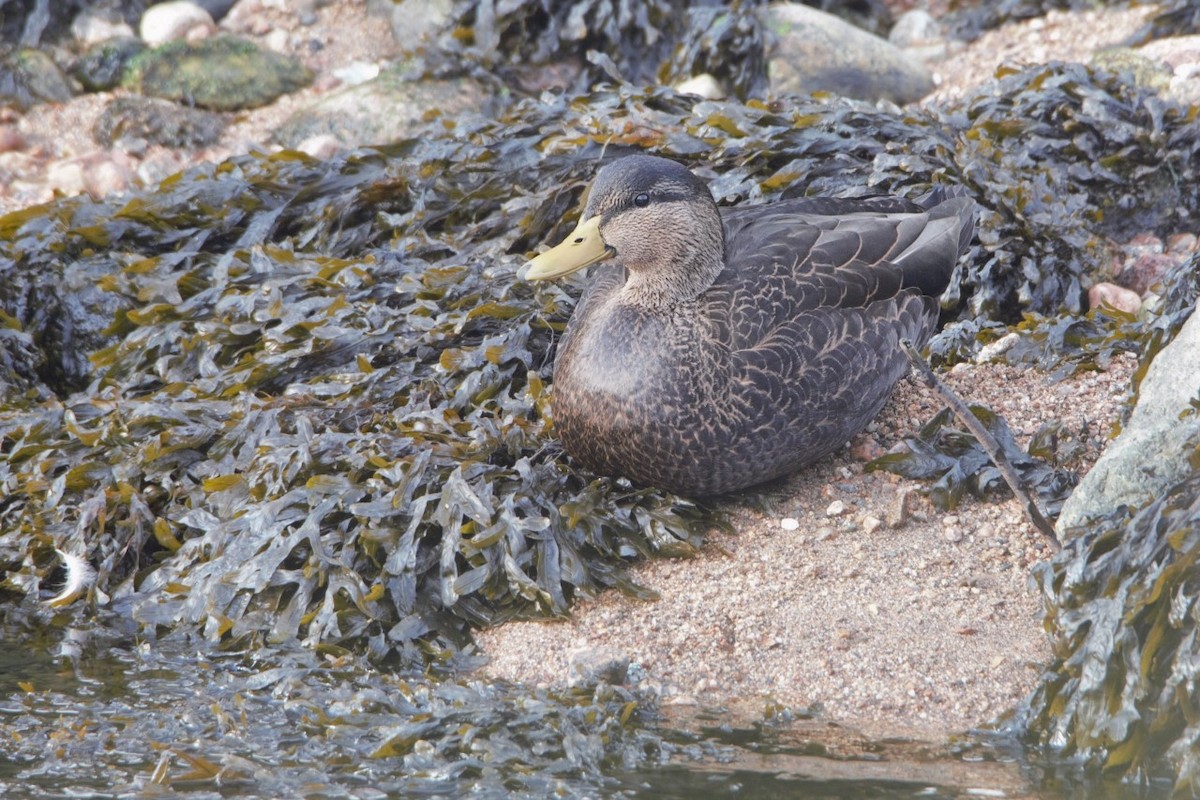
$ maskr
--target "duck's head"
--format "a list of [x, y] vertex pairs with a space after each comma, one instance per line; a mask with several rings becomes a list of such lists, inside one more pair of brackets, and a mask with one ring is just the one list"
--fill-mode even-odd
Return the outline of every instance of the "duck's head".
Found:
[[724, 265], [724, 239], [720, 215], [706, 185], [682, 165], [664, 158], [639, 155], [621, 158], [601, 168], [589, 192], [587, 204], [575, 230], [560, 244], [532, 260], [526, 278], [533, 280], [555, 279], [614, 256], [629, 272], [629, 289], [659, 302], [692, 298], [708, 287]]

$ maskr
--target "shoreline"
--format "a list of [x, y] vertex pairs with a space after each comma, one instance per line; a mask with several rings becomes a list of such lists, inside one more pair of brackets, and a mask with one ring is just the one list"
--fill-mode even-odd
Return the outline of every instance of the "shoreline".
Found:
[[[1031, 584], [1031, 568], [1051, 555], [1048, 545], [1012, 497], [996, 503], [967, 498], [953, 512], [939, 512], [919, 492], [921, 484], [881, 472], [864, 473], [862, 463], [914, 431], [942, 407], [934, 393], [910, 377], [902, 383], [871, 431], [832, 457], [765, 491], [772, 513], [757, 510], [750, 499], [722, 501], [737, 533], [714, 532], [693, 559], [650, 559], [631, 568], [631, 579], [660, 598], [644, 602], [611, 590], [576, 604], [568, 620], [511, 622], [476, 634], [487, 663], [478, 674], [486, 678], [552, 686], [568, 685], [576, 661], [628, 661], [642, 677], [639, 686], [656, 692], [665, 706], [782, 706], [879, 736], [941, 741], [958, 732], [986, 725], [1012, 708], [1033, 689], [1050, 653], [1041, 600]], [[1121, 412], [1134, 361], [1128, 356], [1115, 360], [1107, 372], [1078, 375], [1055, 384], [1036, 370], [993, 364], [962, 367], [944, 377], [969, 402], [984, 403], [1007, 419], [1023, 446], [1042, 419], [1059, 418], [1071, 429], [1090, 423], [1089, 467]], [[897, 523], [899, 504], [909, 507], [907, 518]]]

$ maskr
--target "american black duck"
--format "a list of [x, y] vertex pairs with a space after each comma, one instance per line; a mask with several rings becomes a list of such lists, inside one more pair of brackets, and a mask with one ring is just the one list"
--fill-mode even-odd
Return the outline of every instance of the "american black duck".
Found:
[[679, 163], [642, 155], [619, 158], [601, 169], [592, 185], [580, 223], [564, 242], [531, 261], [528, 279], [554, 279], [600, 261], [559, 345], [554, 369], [552, 403], [555, 430], [568, 454], [593, 471], [692, 496], [721, 494], [769, 480], [816, 461], [845, 443], [877, 414], [909, 366], [898, 339], [924, 344], [936, 327], [939, 296], [973, 235], [975, 212], [971, 199], [940, 189], [915, 202], [895, 197], [857, 199], [807, 198], [754, 206], [718, 209], [704, 182]]

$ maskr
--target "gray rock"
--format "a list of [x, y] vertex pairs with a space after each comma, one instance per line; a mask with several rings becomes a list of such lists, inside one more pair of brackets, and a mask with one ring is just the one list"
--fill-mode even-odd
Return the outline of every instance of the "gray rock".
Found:
[[26, 48], [0, 57], [0, 107], [9, 105], [23, 111], [38, 103], [45, 102], [65, 102], [71, 98], [72, 91], [66, 77], [51, 56], [39, 50]]
[[777, 40], [769, 59], [768, 68], [772, 91], [783, 93], [808, 93], [824, 91], [862, 100], [886, 100], [899, 104], [909, 103], [921, 98], [933, 89], [932, 76], [926, 67], [883, 39], [854, 27], [833, 16], [803, 5], [786, 3], [766, 7], [767, 25], [776, 34]]
[[904, 48], [925, 45], [943, 38], [943, 32], [939, 23], [929, 12], [922, 9], [912, 9], [898, 17], [892, 29], [888, 35], [888, 41], [897, 47]]
[[376, 78], [358, 85], [330, 93], [295, 113], [274, 132], [275, 142], [294, 148], [315, 136], [332, 135], [346, 146], [387, 144], [407, 137], [423, 124], [428, 111], [437, 110], [448, 116], [471, 110], [487, 113], [493, 104], [490, 95], [477, 83], [467, 78], [447, 80], [417, 79], [414, 73], [402, 64], [384, 71]]
[[367, 5], [368, 13], [386, 19], [391, 26], [394, 40], [403, 51], [412, 52], [425, 40], [434, 35], [447, 26], [452, 18], [453, 4], [452, 0], [368, 0]]
[[1192, 403], [1200, 389], [1200, 314], [1193, 313], [1174, 341], [1154, 358], [1140, 387], [1137, 403], [1121, 435], [1112, 443], [1064, 504], [1057, 525], [1060, 537], [1070, 528], [1084, 525], [1087, 520], [1108, 515], [1122, 504], [1137, 508], [1156, 497], [1168, 486], [1182, 479], [1192, 470], [1187, 459], [1193, 449], [1185, 445], [1200, 435], [1200, 415], [1193, 413]]
[[134, 95], [115, 98], [109, 102], [93, 127], [93, 139], [109, 148], [122, 139], [142, 139], [150, 143], [172, 148], [192, 148], [209, 146], [217, 142], [226, 125], [227, 119], [219, 113], [184, 106], [162, 99]]
[[600, 646], [597, 647], [582, 648], [571, 653], [568, 658], [568, 685], [573, 687], [582, 686], [593, 686], [600, 683], [619, 685], [625, 683], [630, 662], [629, 657], [611, 648]]
[[218, 21], [224, 17], [234, 5], [237, 0], [192, 0], [199, 6], [209, 13], [213, 20]]

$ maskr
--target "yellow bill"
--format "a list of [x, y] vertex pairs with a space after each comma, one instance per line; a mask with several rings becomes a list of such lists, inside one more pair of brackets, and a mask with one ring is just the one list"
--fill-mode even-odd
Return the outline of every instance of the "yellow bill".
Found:
[[566, 275], [607, 258], [613, 254], [613, 250], [605, 244], [599, 232], [600, 216], [596, 215], [586, 220], [581, 220], [572, 233], [560, 244], [530, 260], [526, 280], [544, 280], [556, 278]]

